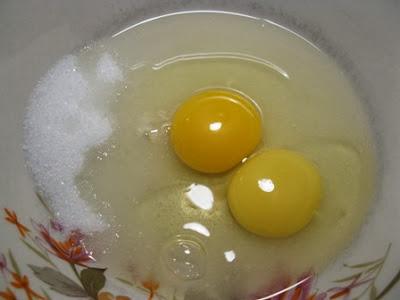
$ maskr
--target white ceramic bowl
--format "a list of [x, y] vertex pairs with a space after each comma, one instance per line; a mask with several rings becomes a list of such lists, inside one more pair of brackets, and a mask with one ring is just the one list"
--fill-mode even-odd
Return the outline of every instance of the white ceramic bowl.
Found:
[[[101, 270], [89, 269], [69, 263], [74, 259], [72, 250], [79, 250], [79, 245], [57, 243], [56, 228], [51, 229], [51, 238], [46, 235], [46, 230], [31, 220], [41, 220], [48, 213], [35, 195], [32, 183], [25, 168], [22, 150], [22, 123], [26, 102], [39, 78], [60, 58], [94, 39], [111, 34], [128, 25], [155, 16], [183, 10], [222, 10], [242, 13], [273, 20], [305, 36], [333, 56], [352, 79], [368, 108], [377, 137], [379, 152], [379, 184], [377, 196], [370, 213], [359, 235], [348, 249], [322, 274], [308, 279], [286, 294], [286, 299], [334, 299], [353, 299], [361, 295], [360, 299], [400, 299], [400, 284], [395, 285], [400, 278], [400, 203], [399, 199], [400, 187], [400, 86], [400, 2], [396, 0], [339, 0], [335, 1], [307, 0], [170, 0], [86, 0], [76, 1], [54, 0], [1, 0], [0, 6], [0, 205], [2, 209], [0, 224], [0, 265], [0, 298], [11, 299], [13, 293], [20, 299], [66, 299], [93, 296], [101, 289], [100, 299], [123, 299], [116, 295], [126, 295], [134, 299], [151, 299], [163, 290], [155, 282], [138, 283], [124, 283], [114, 278], [105, 279]], [[81, 272], [81, 280], [76, 279], [74, 270]], [[281, 299], [283, 294], [268, 298]], [[334, 282], [342, 277], [346, 280]]]

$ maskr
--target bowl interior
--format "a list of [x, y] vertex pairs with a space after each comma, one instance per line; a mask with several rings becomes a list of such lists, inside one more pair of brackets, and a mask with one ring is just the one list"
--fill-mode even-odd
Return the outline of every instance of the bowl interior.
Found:
[[[400, 208], [398, 180], [400, 176], [400, 120], [398, 116], [400, 109], [400, 42], [398, 35], [400, 6], [398, 1], [375, 1], [371, 0], [339, 1], [298, 0], [288, 1], [250, 1], [232, 0], [196, 1], [116, 0], [111, 2], [106, 0], [88, 0], [77, 2], [58, 0], [36, 0], [28, 2], [5, 0], [0, 4], [0, 96], [0, 174], [1, 206], [16, 211], [20, 219], [26, 223], [31, 219], [42, 219], [47, 214], [36, 198], [32, 184], [24, 165], [22, 146], [22, 124], [26, 102], [37, 81], [59, 58], [83, 46], [87, 42], [113, 33], [126, 26], [157, 15], [186, 10], [220, 10], [236, 12], [269, 19], [285, 26], [303, 35], [334, 57], [351, 78], [362, 98], [371, 117], [372, 126], [375, 131], [380, 161], [378, 190], [374, 204], [362, 230], [353, 243], [318, 279], [318, 289], [330, 289], [332, 281], [340, 276], [352, 274], [342, 268], [345, 261], [357, 263], [380, 258], [390, 245], [390, 254], [376, 283], [378, 291], [383, 289], [400, 269], [400, 238], [395, 229], [399, 226]], [[37, 256], [23, 247], [17, 233], [11, 228], [9, 223], [3, 220], [0, 229], [1, 244], [0, 253], [6, 253], [10, 248], [20, 264], [23, 271], [33, 275], [26, 264], [41, 261]], [[386, 295], [387, 299], [398, 299], [400, 292], [399, 287]], [[7, 281], [0, 279], [0, 289], [7, 287]], [[49, 286], [38, 280], [34, 286]]]

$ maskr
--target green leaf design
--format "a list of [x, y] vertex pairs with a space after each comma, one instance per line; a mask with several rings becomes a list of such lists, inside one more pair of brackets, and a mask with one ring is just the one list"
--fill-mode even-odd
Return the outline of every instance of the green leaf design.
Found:
[[44, 294], [47, 300], [52, 300], [52, 299], [45, 289], [43, 288], [41, 288], [42, 293]]
[[36, 192], [36, 195], [38, 199], [46, 210], [52, 215], [52, 212], [48, 206], [46, 202], [40, 194], [39, 192]]
[[100, 290], [104, 287], [106, 280], [105, 276], [104, 275], [105, 269], [93, 268], [86, 268], [88, 269], [83, 269], [80, 274], [82, 284], [89, 296], [90, 296], [95, 299], [97, 299], [97, 295]]
[[21, 275], [20, 269], [10, 249], [8, 251], [8, 255], [12, 266], [15, 273], [18, 273], [16, 274]]
[[352, 268], [364, 268], [375, 264], [382, 263], [382, 258], [379, 259], [363, 263], [353, 265], [345, 264], [344, 265], [345, 267]]
[[372, 300], [376, 300], [377, 294], [377, 290], [375, 286], [376, 285], [372, 285], [370, 289], [369, 299]]
[[336, 283], [341, 283], [353, 280], [360, 277], [362, 274], [362, 272], [358, 273], [357, 273], [347, 277], [339, 279], [334, 281]]
[[71, 297], [87, 297], [88, 293], [80, 286], [72, 280], [58, 271], [48, 267], [40, 267], [32, 265], [28, 265], [31, 269], [36, 277], [50, 286], [51, 290], [53, 290], [63, 295]]
[[381, 264], [376, 264], [378, 265], [375, 265], [371, 267], [367, 268], [369, 269], [364, 270], [364, 274], [367, 275], [368, 275], [377, 271], [381, 266]]
[[398, 272], [389, 283], [381, 292], [376, 298], [377, 299], [381, 299], [397, 284], [400, 280], [400, 269]]
[[22, 242], [33, 252], [41, 258], [48, 263], [52, 265], [52, 266], [57, 268], [55, 264], [49, 259], [49, 257], [44, 254], [37, 249], [26, 241], [25, 239], [21, 239]]

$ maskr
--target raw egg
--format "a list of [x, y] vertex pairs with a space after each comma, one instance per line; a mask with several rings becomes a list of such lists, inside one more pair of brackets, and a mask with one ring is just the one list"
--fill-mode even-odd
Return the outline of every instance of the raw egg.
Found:
[[317, 168], [309, 161], [299, 154], [292, 151], [279, 149], [265, 151], [246, 162], [236, 173], [231, 181], [228, 192], [228, 199], [231, 212], [238, 223], [247, 230], [261, 236], [278, 238], [289, 236], [299, 231], [309, 223], [321, 199], [321, 179]]
[[235, 91], [223, 89], [210, 89], [196, 94], [191, 97], [180, 106], [173, 117], [171, 129], [171, 142], [177, 156], [188, 166], [198, 171], [206, 173], [219, 173], [231, 169], [252, 152], [261, 141], [262, 125], [260, 113], [255, 105], [243, 95]]

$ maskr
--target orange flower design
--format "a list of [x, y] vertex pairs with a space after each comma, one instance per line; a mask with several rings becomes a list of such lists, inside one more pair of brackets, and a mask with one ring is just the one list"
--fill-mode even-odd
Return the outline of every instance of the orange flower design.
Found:
[[25, 237], [30, 231], [27, 227], [20, 223], [17, 216], [15, 212], [10, 210], [6, 208], [4, 208], [4, 210], [6, 214], [5, 220], [12, 224], [14, 224], [17, 228], [21, 236], [25, 238]]
[[80, 232], [76, 231], [71, 232], [67, 239], [65, 241], [61, 241], [57, 240], [51, 236], [49, 230], [44, 226], [40, 224], [35, 224], [38, 228], [41, 238], [39, 240], [43, 246], [47, 251], [63, 260], [76, 265], [87, 266], [83, 264], [95, 260], [92, 256], [92, 252], [88, 251], [85, 247], [82, 240], [84, 238]]
[[28, 300], [38, 299], [42, 300], [46, 300], [46, 298], [40, 295], [33, 290], [31, 289], [28, 277], [24, 275], [22, 276], [18, 274], [13, 272], [12, 274], [13, 280], [11, 283], [12, 286], [17, 289], [23, 289], [25, 292]]
[[0, 291], [0, 298], [4, 299], [5, 300], [17, 300], [16, 296], [13, 292], [13, 291], [8, 288], [4, 291]]
[[329, 290], [327, 291], [332, 293], [332, 294], [329, 299], [348, 299], [353, 289], [372, 281], [374, 279], [370, 278], [362, 280], [361, 281], [361, 276], [356, 276], [348, 285], [341, 287], [336, 287]]
[[142, 281], [142, 286], [148, 290], [149, 291], [149, 295], [148, 300], [152, 300], [154, 298], [155, 294], [155, 293], [159, 287], [159, 283], [155, 282], [151, 280], [143, 282]]

